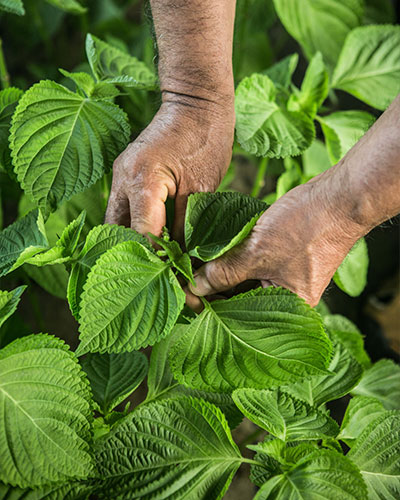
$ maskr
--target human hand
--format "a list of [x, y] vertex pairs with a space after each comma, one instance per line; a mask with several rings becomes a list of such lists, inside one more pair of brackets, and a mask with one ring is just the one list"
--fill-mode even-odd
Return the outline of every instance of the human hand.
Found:
[[271, 206], [260, 218], [249, 237], [240, 245], [221, 257], [202, 266], [195, 274], [196, 287], [189, 285], [187, 303], [196, 310], [198, 299], [191, 294], [200, 296], [211, 295], [230, 289], [247, 280], [252, 279], [260, 280], [263, 286], [281, 286], [290, 290], [302, 297], [312, 306], [316, 306], [337, 268], [354, 244], [367, 231], [360, 224], [352, 219], [342, 203], [343, 186], [341, 176], [337, 174], [337, 166], [333, 168], [309, 182], [297, 187], [286, 194]]
[[227, 170], [231, 158], [234, 129], [234, 115], [233, 96], [225, 96], [219, 100], [210, 101], [166, 92], [163, 97], [163, 104], [148, 127], [126, 149], [115, 161], [113, 169], [113, 181], [106, 216], [107, 223], [129, 226], [143, 234], [150, 232], [159, 236], [166, 221], [165, 201], [168, 197], [175, 198], [175, 217], [173, 231], [174, 239], [183, 240], [184, 217], [188, 195], [194, 192], [205, 191], [215, 191]]

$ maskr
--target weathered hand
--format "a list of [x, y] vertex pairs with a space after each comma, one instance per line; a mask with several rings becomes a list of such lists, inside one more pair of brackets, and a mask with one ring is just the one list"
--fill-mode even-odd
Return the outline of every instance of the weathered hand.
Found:
[[106, 222], [130, 226], [143, 234], [150, 232], [159, 236], [166, 221], [165, 202], [168, 197], [175, 198], [175, 218], [173, 231], [175, 239], [182, 240], [184, 216], [188, 195], [194, 192], [205, 191], [214, 191], [218, 186], [229, 164], [231, 156], [234, 130], [234, 119], [233, 96], [225, 98], [217, 102], [166, 93], [161, 107], [150, 124], [140, 135], [116, 160], [114, 164], [112, 187], [106, 215]]
[[[231, 288], [248, 279], [258, 279], [265, 286], [275, 285], [287, 288], [301, 296], [313, 307], [317, 304], [337, 268], [353, 245], [367, 230], [350, 218], [348, 211], [342, 211], [340, 195], [343, 191], [335, 174], [336, 167], [333, 168], [309, 182], [290, 191], [269, 208], [259, 220], [249, 237], [240, 245], [223, 256], [201, 267], [195, 274], [196, 287], [189, 285], [190, 291], [199, 296], [212, 295]], [[196, 299], [189, 294], [187, 303], [196, 308]]]

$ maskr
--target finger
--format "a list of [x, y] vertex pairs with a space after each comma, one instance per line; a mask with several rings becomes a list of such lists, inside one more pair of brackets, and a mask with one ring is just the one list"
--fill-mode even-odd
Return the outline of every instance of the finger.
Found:
[[184, 243], [184, 229], [186, 206], [187, 208], [188, 195], [183, 195], [177, 194], [175, 199], [174, 212], [174, 219], [173, 224], [172, 235], [173, 239], [181, 243]]
[[194, 275], [196, 286], [189, 284], [189, 289], [194, 295], [201, 296], [206, 296], [211, 295], [233, 288], [250, 277], [248, 263], [245, 258], [244, 252], [236, 249], [232, 252], [229, 252], [223, 256], [202, 266]]
[[124, 195], [115, 195], [112, 191], [108, 202], [105, 217], [105, 223], [110, 224], [114, 224], [121, 225], [126, 227], [130, 227], [130, 216], [129, 203], [128, 198]]
[[191, 293], [187, 287], [182, 288], [186, 295], [186, 305], [191, 308], [191, 309], [197, 313], [200, 313], [204, 308], [204, 306], [199, 297]]
[[168, 196], [168, 189], [166, 185], [162, 184], [154, 184], [152, 187], [147, 189], [143, 188], [135, 189], [134, 192], [130, 193], [129, 200], [130, 209], [131, 227], [140, 233], [146, 235], [150, 232], [157, 236], [161, 236], [162, 230], [166, 223], [166, 213], [165, 202]]

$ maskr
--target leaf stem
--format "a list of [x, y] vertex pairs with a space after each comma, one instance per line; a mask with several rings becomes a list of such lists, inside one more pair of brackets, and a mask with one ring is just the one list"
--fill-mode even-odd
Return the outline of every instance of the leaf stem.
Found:
[[268, 157], [264, 157], [259, 162], [257, 175], [255, 180], [251, 194], [251, 196], [256, 198], [258, 197], [261, 190], [265, 183], [264, 180], [265, 175], [268, 164]]
[[7, 70], [3, 49], [3, 43], [1, 37], [0, 39], [0, 82], [1, 88], [5, 89], [10, 87], [10, 78]]
[[245, 463], [262, 467], [265, 467], [265, 465], [260, 462], [259, 462], [255, 460], [249, 459], [242, 457], [242, 462]]

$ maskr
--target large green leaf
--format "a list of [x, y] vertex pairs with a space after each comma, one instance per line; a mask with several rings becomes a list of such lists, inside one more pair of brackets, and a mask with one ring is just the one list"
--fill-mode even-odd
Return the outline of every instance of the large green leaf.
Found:
[[0, 351], [0, 404], [1, 412], [0, 455], [2, 459], [2, 466], [0, 470], [0, 480], [15, 486], [28, 487], [44, 485], [53, 481], [62, 481], [71, 478], [86, 478], [91, 471], [92, 463], [89, 453], [89, 443], [91, 439], [91, 396], [89, 384], [74, 356], [62, 341], [51, 336], [40, 334], [35, 334], [16, 340]]
[[370, 113], [363, 111], [350, 111], [340, 111], [332, 113], [323, 117], [318, 117], [325, 139], [326, 145], [332, 164], [338, 163], [365, 133], [373, 123], [375, 119]]
[[169, 265], [164, 262], [137, 241], [128, 241], [119, 244], [109, 250], [100, 257], [90, 271], [82, 294], [80, 316], [80, 345], [77, 352], [81, 355], [87, 352], [120, 352], [136, 350], [147, 345], [152, 345], [168, 334], [174, 325], [185, 303], [185, 295]]
[[77, 1], [75, 0], [45, 0], [49, 3], [60, 9], [73, 14], [82, 14], [84, 13], [88, 10]]
[[369, 367], [371, 364], [370, 358], [364, 348], [364, 343], [362, 335], [356, 326], [350, 320], [343, 316], [336, 314], [334, 315], [328, 314], [323, 317], [324, 324], [340, 341], [364, 369]]
[[309, 379], [288, 385], [284, 390], [314, 406], [319, 406], [326, 402], [339, 398], [347, 394], [359, 381], [362, 375], [362, 368], [333, 330], [330, 334], [333, 346], [333, 355], [328, 368], [331, 374], [313, 377]]
[[0, 261], [0, 277], [22, 265], [26, 260], [38, 253], [48, 248], [48, 243], [45, 235], [43, 219], [40, 211], [37, 209], [29, 213], [0, 232], [0, 246], [1, 250]]
[[148, 365], [147, 359], [144, 354], [136, 351], [130, 353], [110, 354], [89, 354], [82, 362], [82, 366], [88, 377], [92, 388], [94, 400], [98, 403], [100, 409], [103, 414], [107, 414], [114, 408], [123, 401], [138, 387], [145, 377], [147, 373]]
[[144, 63], [124, 52], [88, 33], [86, 40], [86, 52], [88, 60], [94, 75], [99, 80], [105, 81], [115, 84], [120, 84], [126, 87], [131, 87], [139, 89], [155, 89], [157, 85], [156, 76]]
[[356, 438], [363, 432], [364, 428], [370, 424], [378, 415], [385, 411], [383, 404], [376, 399], [364, 396], [356, 396], [350, 400], [343, 419], [340, 432], [337, 438], [345, 441], [350, 447], [355, 438]]
[[14, 313], [17, 307], [20, 300], [22, 294], [26, 288], [26, 286], [21, 286], [11, 291], [0, 291], [0, 328], [5, 321]]
[[315, 500], [319, 499], [330, 500], [344, 499], [349, 500], [366, 500], [367, 496], [366, 488], [358, 468], [346, 457], [336, 452], [328, 450], [320, 450], [304, 457], [289, 471], [274, 477], [265, 483], [255, 496], [253, 500], [279, 500], [283, 499], [298, 500]]
[[217, 406], [224, 414], [231, 428], [236, 427], [243, 418], [241, 413], [233, 401], [230, 394], [209, 392], [188, 388], [175, 380], [171, 371], [168, 359], [171, 347], [176, 337], [179, 337], [179, 331], [187, 327], [184, 325], [177, 325], [173, 330], [171, 334], [159, 342], [153, 347], [150, 359], [149, 370], [147, 382], [148, 388], [148, 392], [145, 403], [157, 400], [185, 395], [203, 399]]
[[295, 111], [303, 111], [312, 118], [314, 118], [318, 110], [328, 95], [329, 87], [329, 77], [321, 53], [317, 52], [313, 57], [308, 66], [300, 90], [294, 93], [291, 97], [288, 104], [288, 109]]
[[24, 489], [7, 485], [0, 483], [0, 498], [3, 500], [87, 500], [94, 487], [89, 482], [79, 481], [70, 481], [66, 483], [56, 483], [33, 489]]
[[78, 244], [85, 220], [86, 214], [84, 210], [81, 214], [64, 229], [60, 237], [53, 247], [46, 251], [37, 254], [27, 260], [26, 263], [41, 267], [47, 265], [54, 265], [66, 262], [72, 259], [75, 250]]
[[75, 194], [86, 189], [97, 181], [111, 166], [114, 159], [129, 141], [130, 130], [125, 113], [116, 105], [106, 100], [98, 100], [86, 98], [60, 85], [50, 81], [42, 81], [29, 89], [20, 100], [12, 120], [10, 142], [14, 167], [19, 181], [26, 194], [35, 200], [41, 208], [54, 210], [62, 201], [69, 199]]
[[298, 63], [299, 55], [295, 53], [286, 57], [270, 67], [266, 70], [262, 72], [269, 77], [278, 88], [280, 87], [285, 89], [289, 88], [293, 74], [296, 69]]
[[14, 112], [18, 102], [22, 95], [23, 91], [14, 87], [10, 87], [0, 91], [0, 167], [10, 173], [11, 171], [11, 162], [8, 139], [11, 120], [11, 118]]
[[305, 177], [309, 179], [325, 171], [331, 167], [331, 162], [328, 154], [327, 149], [323, 143], [319, 140], [315, 140], [310, 147], [304, 152], [302, 156], [303, 172]]
[[143, 405], [136, 410], [105, 439], [98, 442], [96, 453], [99, 477], [105, 478], [104, 485], [100, 494], [101, 498], [108, 498], [128, 500], [172, 498], [176, 500], [192, 498], [221, 499], [242, 460], [238, 449], [232, 439], [229, 428], [224, 417], [218, 408], [199, 399], [182, 397]]
[[245, 389], [239, 389], [233, 392], [233, 399], [245, 416], [277, 438], [283, 441], [308, 440], [320, 439], [336, 436], [339, 430], [338, 424], [325, 413], [316, 409], [286, 393], [279, 389], [273, 391], [267, 390]]
[[333, 279], [336, 285], [347, 294], [353, 297], [359, 296], [366, 286], [369, 261], [367, 244], [364, 238], [360, 238], [356, 243], [344, 259], [335, 273]]
[[23, 5], [22, 0], [0, 0], [0, 11], [3, 10], [7, 12], [8, 12], [19, 15], [23, 15], [25, 14], [25, 10]]
[[386, 26], [366, 26], [355, 29], [348, 36], [342, 50], [334, 72], [332, 86], [339, 89], [344, 90], [377, 109], [384, 110], [400, 92], [400, 26], [384, 25]]
[[71, 310], [76, 319], [79, 320], [79, 308], [80, 298], [83, 291], [83, 286], [91, 269], [102, 254], [119, 243], [127, 241], [137, 241], [151, 250], [148, 240], [134, 230], [120, 226], [114, 225], [100, 225], [93, 228], [88, 234], [84, 245], [76, 259], [71, 271], [68, 286], [68, 299]]
[[235, 100], [236, 122], [236, 131], [238, 142], [248, 152], [257, 156], [265, 156], [275, 158], [282, 158], [299, 155], [310, 146], [315, 136], [315, 128], [311, 118], [301, 111], [289, 111], [284, 104], [280, 105], [276, 102], [276, 88], [268, 76], [260, 74], [254, 74], [249, 77], [244, 78], [237, 87]]
[[381, 402], [387, 410], [400, 410], [400, 366], [396, 364], [392, 361], [387, 359], [383, 359], [374, 364], [372, 367], [365, 371], [362, 378], [357, 386], [352, 390], [352, 394], [356, 395], [367, 396], [375, 398]]
[[397, 500], [400, 496], [400, 411], [393, 411], [391, 412], [386, 412], [379, 416], [372, 422], [368, 426], [357, 439], [349, 452], [348, 456], [360, 469], [365, 482], [367, 486], [370, 500]]
[[210, 261], [220, 256], [238, 244], [248, 235], [260, 216], [269, 207], [264, 202], [243, 194], [231, 192], [221, 192], [217, 193], [197, 193], [190, 196], [187, 204], [185, 223], [185, 242], [189, 255], [199, 258], [204, 261]]
[[209, 303], [201, 314], [188, 325], [171, 350], [170, 361], [172, 372], [178, 381], [194, 388], [219, 392], [228, 392], [241, 387], [270, 388], [292, 380], [298, 380], [307, 375], [324, 373], [330, 358], [331, 344], [323, 329], [320, 316], [301, 299], [287, 290], [271, 287], [266, 289], [261, 288], [234, 297], [228, 300], [220, 300]]
[[66, 295], [69, 275], [64, 265], [62, 264], [58, 264], [51, 266], [39, 267], [27, 264], [23, 268], [27, 275], [47, 292], [52, 295], [61, 299], [66, 300]]

